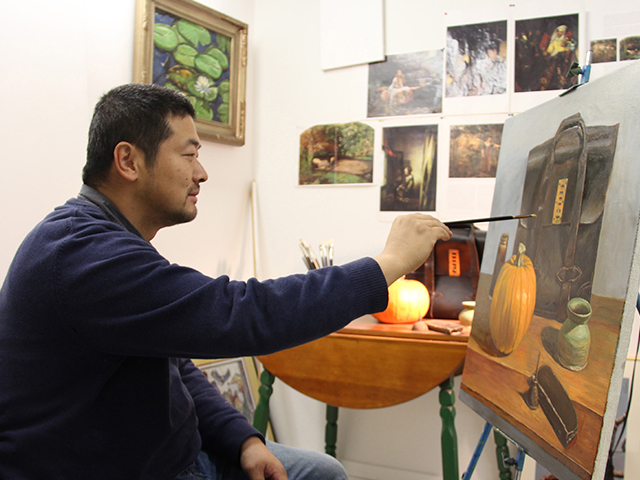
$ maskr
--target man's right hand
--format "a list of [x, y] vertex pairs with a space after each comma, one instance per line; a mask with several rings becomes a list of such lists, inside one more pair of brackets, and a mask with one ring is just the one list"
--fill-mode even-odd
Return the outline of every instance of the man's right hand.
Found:
[[389, 285], [402, 276], [414, 271], [426, 261], [438, 240], [449, 240], [452, 234], [449, 228], [439, 220], [429, 215], [416, 213], [396, 217], [393, 223], [383, 252], [374, 258], [379, 264]]

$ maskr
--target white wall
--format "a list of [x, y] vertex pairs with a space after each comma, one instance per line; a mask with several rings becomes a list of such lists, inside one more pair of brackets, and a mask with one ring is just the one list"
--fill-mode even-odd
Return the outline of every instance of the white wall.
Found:
[[[315, 245], [332, 236], [336, 243], [336, 263], [379, 253], [390, 224], [378, 218], [379, 186], [306, 188], [297, 186], [298, 134], [312, 125], [364, 120], [380, 131], [380, 122], [366, 119], [367, 66], [360, 66], [326, 72], [320, 71], [319, 0], [202, 0], [204, 4], [249, 24], [249, 55], [246, 145], [238, 148], [204, 141], [200, 156], [210, 175], [199, 196], [199, 218], [190, 224], [162, 231], [153, 242], [171, 261], [191, 266], [211, 275], [227, 274], [242, 280], [252, 275], [249, 189], [253, 177], [258, 183], [259, 279], [304, 271], [297, 244], [300, 237]], [[1, 222], [4, 226], [0, 254], [0, 279], [4, 275], [17, 247], [30, 228], [56, 205], [77, 194], [85, 153], [86, 135], [93, 106], [103, 92], [132, 79], [134, 0], [115, 0], [104, 2], [31, 0], [5, 3], [0, 18], [0, 44], [5, 45], [0, 73], [0, 149], [3, 175], [0, 179]], [[437, 391], [397, 407], [366, 411], [340, 410], [338, 453], [353, 478], [429, 479], [441, 477]], [[385, 0], [386, 53], [395, 54], [443, 47], [444, 2], [407, 0]], [[285, 443], [323, 450], [324, 406], [277, 383], [272, 405], [273, 419], [279, 439]], [[485, 422], [458, 401], [456, 405], [461, 473], [465, 468]], [[483, 454], [475, 478], [496, 478], [493, 447]], [[489, 214], [489, 204], [472, 198], [465, 215], [476, 216]], [[477, 8], [475, 0], [449, 0], [449, 11]], [[436, 214], [444, 218], [462, 215], [443, 206]], [[611, 2], [587, 2], [587, 11], [606, 7]], [[509, 2], [484, 1], [482, 7], [502, 7]], [[537, 5], [534, 0], [523, 0], [520, 4]]]

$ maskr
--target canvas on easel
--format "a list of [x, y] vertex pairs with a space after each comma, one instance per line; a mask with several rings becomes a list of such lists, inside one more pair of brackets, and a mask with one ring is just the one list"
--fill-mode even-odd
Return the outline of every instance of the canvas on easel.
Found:
[[475, 315], [461, 383], [461, 400], [518, 444], [523, 450], [561, 479], [603, 479], [608, 454], [640, 282], [640, 251], [637, 240], [640, 206], [640, 158], [640, 97], [637, 86], [640, 75], [640, 63], [636, 63], [511, 118], [505, 122], [491, 216], [535, 214], [532, 218], [490, 223], [477, 292]]

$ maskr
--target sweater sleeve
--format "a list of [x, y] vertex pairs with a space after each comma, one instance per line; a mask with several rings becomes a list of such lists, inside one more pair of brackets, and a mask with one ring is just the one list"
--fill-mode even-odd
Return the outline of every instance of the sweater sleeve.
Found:
[[252, 436], [258, 436], [264, 443], [264, 437], [259, 431], [253, 428], [245, 417], [238, 411], [222, 396], [217, 387], [209, 382], [203, 373], [190, 360], [177, 359], [182, 380], [193, 399], [198, 420], [198, 430], [202, 439], [202, 449], [206, 452], [230, 458], [239, 459], [240, 449], [245, 440]]
[[64, 244], [58, 247], [53, 281], [58, 299], [59, 317], [73, 335], [92, 349], [112, 354], [194, 358], [227, 358], [268, 354], [314, 340], [340, 329], [354, 319], [386, 309], [388, 294], [386, 282], [378, 263], [370, 257], [349, 263], [266, 281], [251, 279], [246, 282], [232, 281], [226, 276], [211, 278], [193, 269], [171, 264], [149, 244], [126, 232], [109, 232], [98, 235], [66, 237]]

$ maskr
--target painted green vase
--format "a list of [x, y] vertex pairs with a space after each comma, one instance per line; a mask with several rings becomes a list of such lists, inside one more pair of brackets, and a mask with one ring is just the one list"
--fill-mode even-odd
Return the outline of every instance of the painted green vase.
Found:
[[579, 297], [574, 297], [567, 304], [567, 317], [559, 331], [557, 346], [557, 352], [558, 360], [562, 366], [573, 371], [580, 371], [586, 367], [590, 346], [590, 330], [588, 325], [588, 321], [592, 313], [591, 304], [586, 300]]

